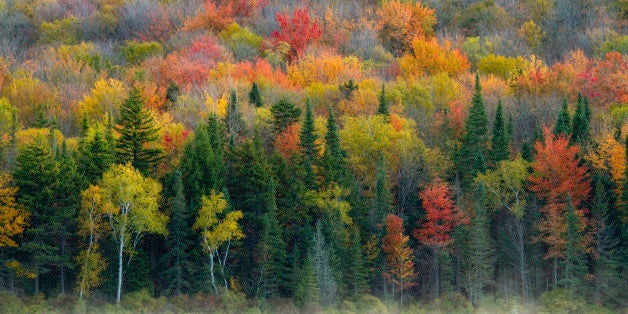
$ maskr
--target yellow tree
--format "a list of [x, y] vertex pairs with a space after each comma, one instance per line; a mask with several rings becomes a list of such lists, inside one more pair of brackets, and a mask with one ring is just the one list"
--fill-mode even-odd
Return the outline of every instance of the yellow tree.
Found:
[[16, 201], [17, 188], [10, 186], [11, 176], [0, 172], [0, 247], [17, 247], [17, 243], [10, 237], [21, 234], [27, 225], [28, 213], [22, 210]]
[[115, 213], [115, 207], [109, 202], [105, 201], [102, 188], [98, 186], [90, 185], [89, 188], [81, 193], [81, 207], [78, 219], [78, 235], [87, 239], [86, 248], [80, 252], [76, 259], [80, 266], [79, 279], [77, 283], [79, 291], [79, 297], [82, 299], [92, 288], [96, 287], [102, 283], [101, 273], [106, 268], [106, 262], [103, 258], [99, 250], [98, 242], [109, 230], [109, 226], [106, 220], [106, 215], [110, 215]]
[[[215, 282], [214, 269], [214, 261], [216, 257], [220, 265], [225, 287], [227, 287], [227, 282], [224, 276], [224, 270], [229, 252], [231, 241], [244, 238], [244, 235], [238, 222], [243, 216], [242, 211], [228, 211], [227, 201], [223, 193], [216, 193], [213, 189], [209, 196], [203, 196], [201, 200], [201, 207], [193, 229], [201, 231], [202, 241], [202, 245], [209, 256], [210, 276], [211, 283], [215, 291], [217, 290]], [[224, 246], [224, 252], [220, 251]]]
[[111, 228], [112, 236], [118, 247], [118, 275], [116, 303], [120, 303], [123, 278], [123, 254], [128, 251], [129, 258], [127, 265], [131, 261], [136, 246], [146, 233], [151, 233], [164, 235], [168, 234], [167, 227], [168, 216], [158, 211], [158, 203], [162, 187], [158, 182], [150, 178], [146, 178], [129, 164], [125, 165], [114, 165], [104, 174], [99, 186], [102, 190], [104, 204], [113, 208], [108, 216]]

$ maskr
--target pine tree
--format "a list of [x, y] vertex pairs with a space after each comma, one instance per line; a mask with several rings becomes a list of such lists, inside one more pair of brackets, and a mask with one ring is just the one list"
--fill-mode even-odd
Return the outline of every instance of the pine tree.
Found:
[[312, 252], [308, 251], [305, 261], [299, 272], [299, 277], [295, 294], [295, 299], [299, 305], [302, 305], [310, 303], [317, 304], [321, 301], [321, 295], [318, 282], [316, 277], [314, 265], [314, 258]]
[[170, 232], [169, 236], [166, 240], [165, 245], [167, 251], [162, 257], [162, 264], [165, 269], [163, 274], [166, 284], [164, 289], [166, 294], [179, 296], [185, 293], [189, 293], [191, 289], [191, 276], [190, 272], [193, 267], [189, 259], [191, 228], [189, 224], [192, 215], [188, 209], [183, 190], [183, 183], [181, 171], [175, 171], [171, 190], [174, 194], [168, 201], [171, 214], [168, 228]]
[[[384, 222], [385, 217], [392, 212], [392, 196], [389, 187], [385, 161], [383, 153], [378, 164], [375, 188], [375, 197], [373, 200], [373, 208], [371, 216], [371, 224], [372, 230], [378, 230], [377, 226], [381, 226]], [[379, 231], [382, 232], [381, 228]]]
[[238, 103], [236, 91], [233, 88], [230, 93], [230, 97], [226, 115], [224, 118], [229, 144], [232, 145], [246, 133], [246, 126], [242, 117], [242, 113], [240, 111]]
[[263, 107], [262, 99], [261, 98], [261, 94], [257, 83], [253, 81], [251, 89], [248, 96], [249, 96], [249, 103], [254, 104], [254, 106], [258, 108]]
[[102, 137], [100, 131], [96, 130], [92, 138], [83, 140], [83, 144], [79, 147], [78, 166], [78, 170], [82, 175], [86, 183], [95, 183], [102, 175], [114, 162], [114, 155], [115, 153], [112, 147], [110, 147], [105, 138]]
[[158, 138], [158, 133], [159, 129], [155, 126], [154, 120], [150, 112], [144, 109], [144, 102], [138, 88], [134, 87], [131, 91], [128, 98], [124, 101], [120, 109], [120, 116], [117, 122], [116, 130], [120, 135], [116, 144], [116, 155], [118, 163], [129, 163], [145, 175], [155, 170], [162, 153], [161, 149], [154, 147], [154, 143]]
[[263, 227], [264, 228], [260, 242], [261, 268], [260, 273], [262, 285], [262, 292], [260, 296], [267, 298], [282, 296], [287, 296], [289, 285], [286, 244], [283, 239], [283, 233], [277, 217], [278, 211], [275, 198], [275, 186], [273, 180], [271, 180], [267, 197], [267, 212], [264, 216]]
[[178, 99], [180, 93], [180, 89], [178, 85], [174, 82], [170, 82], [167, 88], [165, 97], [168, 102], [172, 104], [176, 103]]
[[305, 171], [305, 180], [306, 186], [310, 189], [316, 189], [316, 180], [313, 166], [318, 163], [319, 149], [317, 141], [318, 139], [315, 128], [315, 121], [310, 97], [306, 98], [306, 110], [301, 131], [299, 144], [303, 155], [303, 167]]
[[332, 110], [329, 107], [329, 113], [327, 121], [327, 132], [325, 138], [325, 147], [323, 157], [323, 166], [325, 173], [324, 177], [327, 183], [334, 182], [342, 182], [345, 178], [345, 153], [341, 148], [338, 127]]
[[589, 130], [590, 128], [584, 101], [579, 93], [578, 100], [576, 110], [574, 114], [572, 127], [571, 134], [571, 143], [578, 143], [581, 147], [585, 144], [589, 137]]
[[273, 120], [275, 132], [278, 134], [282, 132], [290, 125], [299, 121], [299, 118], [301, 114], [301, 109], [296, 107], [295, 104], [285, 98], [282, 98], [275, 102], [272, 106], [270, 110], [273, 115]]
[[314, 270], [320, 293], [321, 300], [324, 305], [328, 306], [334, 303], [337, 297], [338, 288], [336, 279], [334, 275], [334, 269], [332, 269], [330, 262], [330, 252], [323, 233], [323, 223], [319, 220], [316, 225], [316, 231], [313, 236], [312, 241], [312, 255]]
[[350, 254], [348, 264], [348, 286], [354, 295], [358, 295], [368, 290], [368, 275], [365, 264], [364, 256], [361, 245], [359, 228], [355, 227], [353, 229], [353, 233], [351, 240]]
[[487, 138], [488, 126], [488, 121], [482, 95], [479, 76], [476, 72], [475, 90], [472, 100], [472, 105], [470, 109], [469, 114], [465, 122], [465, 132], [459, 154], [459, 169], [462, 182], [464, 187], [469, 187], [476, 174], [486, 170], [486, 160], [488, 156]]
[[6, 169], [13, 170], [15, 163], [15, 161], [18, 155], [18, 148], [17, 133], [18, 129], [17, 110], [16, 108], [12, 108], [11, 113], [11, 122], [9, 138], [9, 144], [5, 159], [6, 161]]
[[571, 197], [568, 197], [565, 213], [566, 217], [567, 228], [565, 236], [566, 243], [565, 250], [565, 257], [563, 271], [563, 277], [561, 282], [564, 287], [572, 291], [582, 291], [583, 279], [587, 272], [586, 255], [581, 245], [583, 235], [581, 229], [579, 218], [571, 201]]
[[553, 133], [556, 135], [562, 135], [566, 137], [570, 135], [571, 129], [571, 122], [569, 110], [566, 96], [563, 100], [562, 105]]
[[388, 100], [387, 102], [385, 91], [385, 84], [382, 84], [381, 93], [380, 91], [379, 100], [379, 104], [377, 113], [381, 115], [388, 116], [390, 116], [389, 107]]
[[494, 270], [495, 259], [489, 224], [490, 222], [484, 201], [486, 197], [486, 193], [484, 185], [480, 183], [476, 190], [475, 197], [474, 215], [470, 229], [470, 235], [469, 239], [470, 243], [470, 266], [468, 278], [469, 282], [469, 292], [471, 303], [476, 304], [485, 294], [485, 289], [492, 281]]
[[47, 128], [51, 126], [52, 125], [51, 121], [48, 120], [48, 110], [47, 106], [46, 106], [39, 104], [35, 107], [34, 114], [34, 120], [31, 126], [31, 127], [36, 128]]
[[493, 127], [493, 133], [491, 145], [493, 163], [496, 164], [503, 160], [507, 160], [510, 156], [509, 147], [509, 132], [504, 125], [503, 108], [500, 98], [497, 108]]

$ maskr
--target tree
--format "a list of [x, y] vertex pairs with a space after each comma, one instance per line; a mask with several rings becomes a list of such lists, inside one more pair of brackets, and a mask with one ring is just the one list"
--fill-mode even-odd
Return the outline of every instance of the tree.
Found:
[[314, 114], [312, 109], [311, 98], [306, 98], [306, 110], [304, 119], [302, 124], [299, 143], [303, 157], [303, 166], [306, 174], [305, 181], [307, 187], [314, 190], [316, 187], [316, 181], [314, 169], [314, 165], [318, 165], [318, 161], [320, 152], [318, 142], [317, 144], [318, 136], [316, 132]]
[[486, 164], [488, 157], [487, 137], [488, 127], [488, 120], [483, 100], [479, 77], [476, 72], [475, 89], [472, 100], [472, 105], [465, 123], [465, 132], [459, 154], [459, 170], [461, 179], [463, 186], [468, 187], [477, 173], [486, 170]]
[[324, 177], [327, 183], [332, 182], [340, 183], [344, 179], [346, 163], [345, 154], [340, 145], [340, 140], [337, 123], [331, 108], [329, 108], [329, 113], [327, 121], [327, 132], [325, 136], [325, 145], [323, 157], [323, 166], [325, 173]]
[[299, 118], [301, 114], [301, 109], [296, 107], [294, 103], [291, 102], [285, 98], [282, 98], [273, 104], [270, 110], [273, 115], [273, 120], [275, 132], [278, 134], [282, 132], [290, 125], [294, 123], [298, 122]]
[[351, 239], [351, 243], [349, 259], [349, 273], [348, 275], [349, 287], [352, 291], [354, 295], [358, 295], [368, 290], [368, 275], [365, 263], [363, 251], [361, 245], [359, 229], [360, 228], [354, 227], [354, 231]]
[[568, 289], [575, 292], [578, 291], [582, 292], [582, 285], [584, 277], [588, 270], [587, 261], [586, 247], [584, 247], [583, 239], [584, 235], [580, 217], [576, 213], [569, 196], [566, 202], [566, 222], [565, 247], [563, 273], [561, 280], [562, 285]]
[[554, 128], [553, 135], [561, 135], [567, 138], [571, 132], [571, 120], [566, 96], [563, 100], [560, 112], [556, 123]]
[[320, 219], [316, 224], [316, 230], [312, 238], [312, 246], [311, 250], [313, 267], [317, 282], [321, 300], [326, 306], [332, 305], [336, 299], [338, 291], [338, 285], [334, 273], [335, 270], [330, 266], [330, 250], [323, 234], [323, 224]]
[[298, 303], [305, 304], [312, 303], [316, 304], [321, 301], [321, 295], [314, 267], [314, 259], [312, 251], [308, 251], [304, 263], [298, 273], [298, 277], [297, 286], [295, 294], [295, 299]]
[[86, 246], [75, 259], [79, 265], [79, 271], [77, 284], [79, 292], [79, 297], [82, 299], [85, 295], [89, 294], [90, 290], [100, 285], [103, 280], [101, 274], [106, 267], [106, 263], [99, 248], [99, 241], [110, 231], [109, 226], [106, 220], [106, 216], [115, 213], [115, 208], [111, 204], [105, 202], [103, 191], [99, 186], [90, 185], [89, 188], [81, 193], [81, 206], [78, 218], [79, 222], [78, 227], [78, 235], [87, 239]]
[[377, 113], [381, 115], [388, 116], [390, 116], [389, 107], [388, 100], [387, 102], [385, 91], [385, 84], [382, 84], [381, 93], [380, 91], [379, 100], [379, 105]]
[[403, 234], [403, 220], [399, 217], [390, 213], [386, 218], [385, 222], [386, 228], [386, 235], [382, 240], [382, 249], [386, 255], [386, 271], [384, 275], [387, 281], [393, 284], [393, 290], [399, 290], [400, 294], [400, 305], [403, 309], [403, 296], [404, 290], [416, 284], [412, 281], [416, 275], [413, 268], [415, 263], [412, 260], [412, 251], [408, 245], [409, 236]]
[[503, 160], [507, 160], [510, 156], [509, 145], [510, 138], [508, 133], [509, 133], [505, 126], [503, 114], [503, 107], [500, 99], [498, 103], [493, 126], [493, 133], [491, 145], [492, 160], [494, 164], [496, 164]]
[[485, 205], [484, 201], [486, 197], [486, 189], [481, 182], [477, 188], [475, 194], [474, 214], [470, 228], [470, 268], [467, 277], [469, 281], [469, 294], [471, 302], [475, 305], [485, 294], [485, 289], [492, 281], [493, 276], [495, 259], [493, 246], [490, 233], [490, 220]]
[[168, 233], [167, 227], [168, 217], [158, 210], [158, 203], [161, 190], [161, 186], [157, 181], [145, 177], [129, 164], [124, 165], [115, 165], [105, 172], [99, 186], [103, 191], [104, 203], [116, 209], [108, 215], [113, 239], [117, 246], [118, 264], [116, 303], [120, 303], [123, 285], [123, 256], [128, 253], [127, 265], [129, 265], [134, 255], [136, 247], [145, 234], [150, 233], [165, 235]]
[[123, 102], [120, 111], [120, 116], [116, 123], [115, 129], [119, 134], [116, 144], [116, 156], [119, 163], [129, 163], [144, 175], [150, 174], [148, 173], [155, 171], [162, 154], [161, 150], [155, 146], [155, 142], [158, 138], [158, 134], [159, 129], [155, 126], [154, 119], [149, 111], [144, 109], [144, 102], [138, 88], [134, 87], [129, 94], [128, 98]]
[[285, 42], [289, 44], [291, 49], [288, 56], [290, 61], [293, 61], [303, 53], [307, 45], [318, 40], [322, 34], [322, 30], [320, 29], [317, 21], [311, 21], [308, 9], [304, 8], [305, 9], [296, 9], [294, 12], [293, 17], [289, 17], [285, 12], [282, 14], [277, 12], [277, 21], [281, 30], [272, 32], [272, 37], [278, 45], [281, 42]]
[[586, 112], [589, 111], [585, 108], [589, 106], [585, 104], [583, 97], [578, 93], [578, 100], [576, 110], [574, 114], [572, 127], [571, 132], [571, 137], [570, 139], [571, 143], [576, 143], [583, 146], [589, 138], [590, 127], [589, 123], [590, 123], [588, 115], [591, 114]]
[[263, 107], [263, 105], [261, 95], [258, 84], [254, 82], [253, 81], [251, 89], [248, 95], [249, 97], [249, 103], [254, 105], [255, 107], [259, 108]]
[[11, 238], [13, 237], [22, 234], [28, 225], [29, 214], [16, 202], [17, 190], [18, 188], [11, 186], [12, 177], [8, 174], [0, 173], [0, 247], [17, 247], [17, 242]]
[[260, 296], [268, 298], [286, 295], [289, 288], [288, 279], [287, 255], [286, 244], [283, 239], [282, 229], [277, 217], [278, 211], [275, 198], [275, 188], [274, 181], [271, 180], [267, 197], [267, 212], [264, 217], [264, 228], [260, 242], [261, 272], [261, 288], [262, 292]]
[[419, 229], [414, 229], [413, 236], [420, 242], [432, 248], [433, 254], [433, 272], [432, 276], [434, 298], [437, 299], [440, 293], [440, 270], [439, 259], [440, 251], [452, 241], [451, 234], [454, 227], [460, 223], [460, 218], [451, 196], [451, 192], [448, 186], [437, 180], [420, 192], [420, 196], [423, 208], [425, 212], [425, 220], [419, 225], [423, 226]]
[[246, 126], [242, 118], [242, 114], [239, 108], [236, 91], [233, 88], [230, 93], [229, 103], [227, 109], [226, 116], [224, 117], [224, 121], [230, 145], [233, 144], [245, 134], [246, 130]]
[[381, 40], [385, 48], [397, 56], [409, 49], [412, 39], [419, 37], [430, 37], [434, 35], [433, 27], [436, 23], [436, 18], [434, 10], [423, 5], [419, 2], [409, 2], [395, 0], [382, 3], [381, 7], [377, 9], [378, 23], [376, 26]]
[[543, 216], [537, 227], [539, 231], [537, 239], [547, 245], [547, 251], [544, 258], [554, 260], [554, 271], [553, 276], [554, 286], [558, 281], [558, 258], [565, 258], [565, 247], [566, 243], [565, 234], [567, 230], [566, 209], [568, 196], [571, 200], [572, 205], [581, 221], [580, 226], [584, 229], [587, 225], [583, 210], [576, 209], [588, 198], [590, 187], [590, 182], [586, 166], [580, 164], [579, 149], [577, 145], [569, 146], [568, 140], [562, 135], [555, 136], [551, 134], [548, 128], [544, 128], [544, 140], [535, 142], [535, 161], [532, 165], [533, 172], [529, 179], [531, 184], [530, 190], [536, 193], [538, 197], [545, 201], [545, 205], [540, 210]]
[[[201, 232], [203, 246], [209, 256], [210, 270], [210, 280], [215, 292], [217, 290], [214, 273], [214, 261], [216, 257], [220, 265], [225, 267], [229, 252], [232, 240], [242, 239], [244, 235], [238, 222], [242, 217], [242, 211], [229, 211], [226, 198], [223, 193], [217, 193], [212, 190], [210, 196], [203, 196], [201, 200], [201, 206], [195, 223], [193, 229]], [[226, 289], [226, 278], [223, 278]], [[224, 252], [220, 251], [224, 246]]]
[[389, 183], [384, 156], [382, 155], [378, 164], [377, 174], [375, 186], [375, 196], [373, 200], [373, 209], [371, 213], [371, 225], [373, 230], [377, 230], [377, 226], [381, 226], [386, 218], [391, 212], [393, 208], [393, 197], [390, 192]]
[[80, 154], [77, 159], [78, 167], [78, 171], [84, 178], [87, 183], [96, 183], [101, 177], [104, 172], [113, 164], [115, 155], [115, 148], [110, 145], [102, 135], [99, 130], [94, 130], [93, 138], [85, 138], [79, 148]]

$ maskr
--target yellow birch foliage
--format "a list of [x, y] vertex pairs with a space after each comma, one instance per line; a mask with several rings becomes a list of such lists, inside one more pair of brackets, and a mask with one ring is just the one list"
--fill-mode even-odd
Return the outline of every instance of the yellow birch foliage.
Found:
[[444, 72], [454, 77], [468, 70], [470, 66], [467, 57], [458, 50], [452, 48], [449, 42], [445, 42], [443, 45], [439, 44], [436, 38], [427, 39], [423, 37], [413, 38], [410, 51], [402, 56], [399, 61], [402, 76], [405, 78], [418, 77], [425, 75], [435, 75], [439, 73]]
[[10, 237], [21, 234], [28, 225], [27, 220], [29, 214], [21, 209], [16, 200], [17, 188], [10, 185], [11, 177], [9, 174], [0, 173], [0, 247], [17, 247], [17, 243]]
[[244, 234], [238, 222], [243, 216], [242, 211], [228, 211], [227, 202], [223, 193], [216, 193], [213, 189], [209, 196], [203, 196], [201, 200], [201, 205], [198, 216], [194, 225], [194, 229], [202, 231], [203, 244], [206, 250], [212, 252], [216, 250], [224, 244], [231, 240], [244, 238]]
[[586, 156], [588, 160], [590, 160], [594, 168], [608, 172], [616, 186], [615, 192], [620, 196], [622, 192], [626, 173], [626, 151], [625, 146], [620, 143], [610, 134], [606, 134], [600, 138], [599, 137], [597, 149], [593, 150]]
[[105, 121], [110, 112], [115, 117], [119, 107], [125, 98], [127, 94], [126, 88], [122, 82], [114, 79], [108, 78], [110, 79], [101, 79], [96, 82], [91, 90], [90, 94], [86, 95], [78, 104], [78, 112], [81, 117], [85, 114], [92, 120], [99, 121]]

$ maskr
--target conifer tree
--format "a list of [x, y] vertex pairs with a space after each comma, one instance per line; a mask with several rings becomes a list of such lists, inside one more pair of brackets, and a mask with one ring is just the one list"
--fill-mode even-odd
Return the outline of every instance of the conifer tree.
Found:
[[571, 131], [571, 120], [566, 96], [563, 100], [562, 105], [553, 133], [555, 135], [562, 135], [568, 137]]
[[144, 107], [144, 102], [138, 88], [134, 87], [129, 94], [128, 98], [124, 101], [120, 109], [120, 116], [117, 122], [116, 130], [120, 135], [116, 144], [116, 155], [118, 163], [129, 163], [135, 168], [145, 175], [155, 170], [162, 153], [161, 149], [154, 147], [154, 143], [158, 138], [158, 133], [159, 129], [155, 126], [154, 119], [150, 113]]
[[110, 147], [106, 140], [101, 134], [99, 130], [95, 130], [92, 139], [85, 139], [83, 145], [79, 146], [80, 154], [78, 157], [78, 170], [86, 182], [87, 183], [95, 183], [102, 175], [114, 162], [114, 151], [112, 147]]
[[359, 228], [355, 227], [353, 230], [353, 234], [351, 238], [351, 243], [349, 261], [348, 285], [354, 295], [358, 295], [368, 290], [368, 276], [365, 264], [364, 256], [361, 245]]
[[166, 93], [166, 100], [172, 104], [176, 103], [178, 99], [180, 93], [180, 89], [178, 85], [174, 82], [170, 82], [167, 88]]
[[385, 161], [383, 153], [378, 164], [375, 188], [375, 196], [373, 206], [371, 222], [371, 227], [376, 231], [378, 226], [382, 225], [386, 216], [392, 212], [392, 196], [389, 187]]
[[314, 258], [312, 252], [308, 251], [305, 261], [299, 272], [299, 279], [297, 283], [297, 287], [295, 293], [295, 299], [298, 304], [302, 305], [310, 303], [313, 304], [318, 304], [321, 300], [321, 295], [318, 282], [316, 276], [314, 266]]
[[275, 102], [272, 106], [270, 110], [273, 115], [273, 120], [275, 132], [278, 134], [284, 131], [287, 127], [293, 123], [298, 122], [301, 114], [301, 109], [296, 107], [294, 103], [285, 98], [282, 98]]
[[496, 164], [503, 160], [507, 160], [510, 156], [509, 147], [509, 132], [505, 125], [504, 121], [503, 112], [503, 107], [500, 98], [496, 111], [495, 120], [493, 126], [493, 133], [491, 145], [492, 155], [492, 160], [494, 164]]
[[241, 137], [246, 133], [246, 126], [242, 117], [242, 114], [239, 107], [238, 102], [236, 91], [233, 88], [230, 93], [229, 103], [227, 108], [226, 115], [224, 118], [229, 144], [232, 145]]
[[486, 287], [490, 285], [493, 276], [495, 259], [489, 224], [490, 222], [484, 201], [486, 197], [486, 193], [484, 185], [480, 182], [475, 193], [475, 199], [474, 214], [470, 230], [470, 235], [469, 239], [470, 243], [470, 266], [468, 278], [469, 282], [469, 292], [471, 303], [476, 304], [484, 296]]
[[299, 144], [303, 155], [303, 165], [305, 172], [305, 180], [306, 186], [310, 189], [316, 189], [316, 180], [313, 166], [318, 164], [319, 148], [317, 143], [318, 137], [316, 133], [314, 115], [312, 108], [311, 99], [308, 97], [306, 101], [306, 110], [305, 115], [301, 129], [300, 140]]
[[590, 128], [584, 101], [579, 93], [578, 100], [576, 110], [574, 114], [571, 133], [571, 143], [578, 143], [582, 148], [584, 143], [585, 144], [589, 137], [589, 130]]
[[345, 172], [345, 152], [341, 149], [338, 127], [332, 110], [329, 107], [329, 113], [327, 121], [327, 132], [325, 138], [325, 147], [323, 157], [323, 164], [325, 172], [325, 178], [327, 183], [332, 182], [340, 182], [344, 180]]
[[472, 100], [472, 105], [470, 109], [469, 114], [465, 122], [465, 132], [459, 154], [459, 169], [462, 182], [464, 187], [469, 187], [476, 174], [486, 170], [486, 162], [488, 155], [487, 139], [488, 125], [488, 120], [483, 100], [480, 82], [478, 73], [476, 73], [475, 91]]
[[254, 82], [253, 81], [251, 89], [248, 95], [249, 97], [249, 103], [253, 104], [254, 106], [258, 108], [263, 107], [262, 98], [261, 100], [261, 95], [258, 84]]
[[390, 116], [389, 106], [388, 102], [386, 98], [385, 89], [385, 84], [382, 84], [381, 93], [380, 91], [379, 100], [379, 104], [378, 108], [377, 113], [378, 114], [386, 116]]
[[565, 236], [565, 257], [563, 271], [562, 285], [566, 288], [574, 292], [581, 291], [584, 278], [587, 272], [586, 255], [582, 247], [582, 243], [583, 233], [582, 234], [579, 218], [571, 201], [571, 197], [568, 197], [565, 211], [567, 228]]

